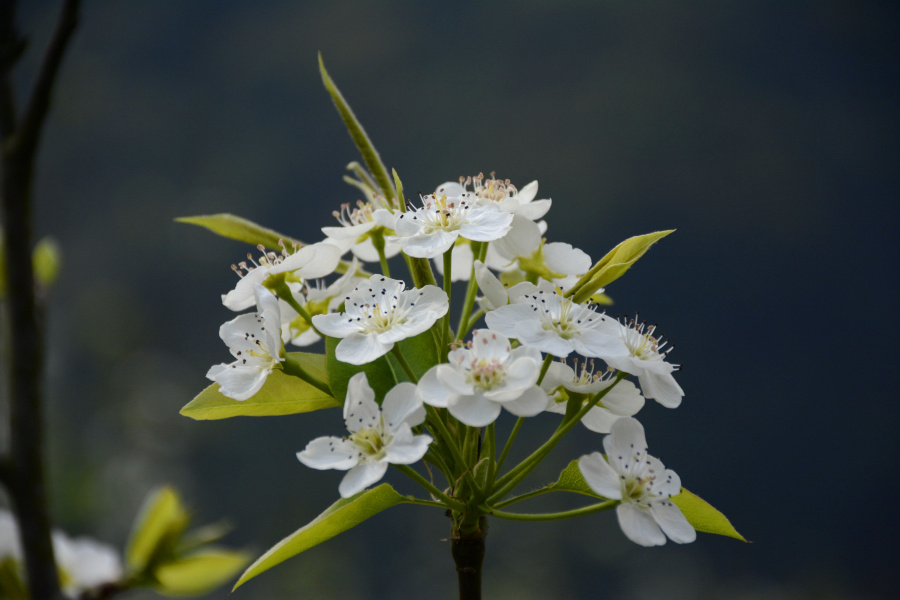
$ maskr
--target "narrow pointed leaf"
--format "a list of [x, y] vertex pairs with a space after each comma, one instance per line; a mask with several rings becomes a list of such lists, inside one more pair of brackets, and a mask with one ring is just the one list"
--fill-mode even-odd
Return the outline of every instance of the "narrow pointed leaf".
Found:
[[360, 372], [366, 372], [368, 382], [375, 393], [376, 401], [380, 404], [386, 393], [398, 383], [397, 376], [387, 357], [383, 356], [365, 365], [353, 365], [339, 361], [335, 355], [335, 350], [341, 339], [326, 337], [326, 349], [328, 376], [327, 380], [337, 402], [343, 407], [346, 396], [349, 380], [352, 376]]
[[665, 230], [630, 238], [622, 242], [614, 248], [588, 271], [572, 289], [576, 290], [573, 298], [578, 302], [584, 302], [599, 290], [620, 277], [659, 240], [673, 232], [675, 230]]
[[158, 583], [155, 587], [156, 591], [168, 596], [195, 596], [205, 594], [224, 584], [241, 572], [253, 558], [246, 553], [237, 551], [209, 548], [161, 565], [154, 570], [154, 577]]
[[374, 488], [360, 493], [350, 498], [337, 501], [310, 523], [282, 540], [253, 563], [243, 574], [233, 588], [236, 589], [247, 581], [278, 564], [343, 532], [352, 528], [383, 510], [404, 502], [405, 498], [399, 494], [388, 484], [382, 484]]
[[396, 196], [391, 183], [386, 169], [377, 151], [357, 118], [326, 70], [321, 54], [319, 54], [319, 63], [322, 80], [334, 103], [350, 135], [353, 140], [386, 199], [390, 200]]
[[140, 573], [170, 546], [174, 545], [189, 523], [189, 517], [176, 491], [167, 485], [151, 493], [147, 498], [135, 521], [131, 536], [127, 544], [125, 554], [127, 565], [132, 572]]
[[[336, 399], [315, 387], [296, 377], [285, 374], [282, 370], [276, 369], [268, 376], [264, 385], [255, 395], [244, 401], [234, 400], [220, 393], [218, 383], [209, 386], [181, 410], [180, 414], [198, 420], [214, 420], [242, 416], [277, 416], [309, 412], [317, 410], [342, 406]], [[298, 361], [312, 375], [322, 381], [328, 383], [325, 355], [299, 352], [288, 355]]]

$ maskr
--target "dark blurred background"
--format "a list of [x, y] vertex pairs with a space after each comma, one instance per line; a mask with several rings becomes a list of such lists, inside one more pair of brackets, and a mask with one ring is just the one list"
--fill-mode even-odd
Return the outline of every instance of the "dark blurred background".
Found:
[[[311, 242], [339, 204], [360, 196], [341, 181], [345, 163], [359, 158], [318, 77], [317, 49], [384, 157], [410, 190], [429, 191], [445, 180], [492, 170], [520, 186], [538, 178], [541, 197], [553, 197], [548, 239], [569, 242], [597, 258], [626, 237], [666, 228], [678, 228], [606, 291], [617, 300], [613, 313], [640, 311], [674, 341], [686, 399], [676, 412], [650, 402], [641, 413], [652, 451], [680, 474], [685, 485], [725, 512], [752, 544], [702, 534], [693, 545], [644, 550], [624, 540], [611, 513], [547, 524], [493, 522], [486, 561], [486, 596], [493, 598], [726, 599], [889, 598], [897, 593], [898, 482], [897, 241], [900, 147], [898, 4], [855, 1], [638, 3], [546, 2], [88, 2], [58, 88], [37, 171], [37, 234], [57, 236], [66, 262], [50, 304], [48, 372], [51, 482], [54, 518], [72, 533], [90, 534], [121, 547], [144, 493], [164, 481], [180, 487], [202, 523], [228, 516], [238, 528], [229, 541], [260, 552], [313, 518], [336, 498], [340, 473], [306, 470], [293, 456], [313, 437], [343, 430], [338, 412], [196, 423], [177, 413], [206, 384], [205, 369], [228, 358], [217, 327], [234, 316], [218, 300], [236, 281], [230, 268], [249, 248], [172, 220], [177, 216], [229, 211]], [[250, 582], [234, 598], [449, 599], [456, 595], [446, 519], [432, 508], [398, 507]], [[24, 4], [20, 29], [34, 34], [19, 80], [25, 91], [57, 13], [57, 1]], [[601, 437], [578, 427], [529, 481], [534, 486], [550, 481], [569, 460], [600, 447]], [[517, 451], [522, 456], [555, 428], [554, 417], [528, 420]], [[579, 499], [543, 497], [534, 509], [568, 506]], [[387, 480], [410, 491], [397, 474]]]

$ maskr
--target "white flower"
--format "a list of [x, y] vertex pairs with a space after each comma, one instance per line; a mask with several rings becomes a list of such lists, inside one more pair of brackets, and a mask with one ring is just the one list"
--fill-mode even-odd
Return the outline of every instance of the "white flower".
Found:
[[696, 533], [679, 508], [669, 498], [682, 492], [680, 479], [674, 471], [665, 468], [660, 460], [647, 454], [647, 446], [643, 427], [636, 419], [628, 417], [620, 419], [613, 424], [611, 434], [603, 440], [608, 462], [599, 452], [579, 459], [579, 468], [586, 482], [596, 494], [612, 500], [622, 500], [616, 510], [620, 526], [629, 539], [642, 546], [656, 546], [665, 544], [667, 535], [675, 543], [689, 543], [695, 541]]
[[498, 239], [509, 231], [512, 215], [501, 211], [493, 206], [479, 206], [463, 198], [430, 195], [423, 197], [424, 206], [413, 211], [394, 215], [393, 228], [397, 235], [388, 239], [392, 242], [401, 244], [405, 253], [410, 256], [420, 258], [434, 258], [442, 254], [450, 248], [460, 236], [470, 240], [486, 242]]
[[607, 321], [616, 322], [606, 315], [594, 312], [589, 305], [577, 304], [559, 294], [552, 284], [542, 280], [536, 293], [520, 297], [520, 303], [500, 307], [488, 313], [485, 318], [488, 327], [511, 338], [516, 338], [523, 344], [530, 345], [562, 359], [574, 351], [586, 357], [598, 357], [608, 361], [608, 357], [628, 356], [628, 349], [620, 339], [609, 334]]
[[[549, 281], [563, 280], [568, 276], [584, 275], [592, 266], [590, 256], [569, 244], [560, 242], [544, 243], [539, 225], [517, 214], [513, 220], [510, 232], [506, 236], [492, 244], [492, 249], [502, 259], [501, 264], [509, 265], [518, 262], [518, 267], [526, 272], [532, 272]], [[493, 257], [492, 261], [498, 261]]]
[[[381, 196], [375, 195], [372, 203], [357, 202], [357, 208], [350, 210], [350, 204], [342, 204], [340, 212], [334, 210], [333, 214], [342, 226], [338, 227], [323, 227], [322, 231], [330, 241], [341, 248], [342, 253], [351, 250], [356, 257], [365, 262], [378, 262], [380, 258], [371, 240], [371, 235], [374, 229], [381, 228], [385, 232], [384, 224], [393, 224], [393, 218], [389, 209], [376, 207], [380, 204], [387, 205]], [[399, 244], [386, 242], [384, 250], [387, 259], [397, 255], [401, 249]]]
[[487, 312], [511, 303], [518, 303], [522, 296], [535, 293], [538, 287], [529, 282], [521, 282], [507, 289], [493, 273], [480, 261], [475, 261], [474, 265], [476, 278], [479, 287], [485, 296], [478, 299], [480, 306]]
[[207, 378], [218, 383], [222, 394], [236, 400], [245, 400], [253, 396], [262, 386], [274, 367], [283, 360], [280, 356], [282, 348], [280, 307], [277, 298], [261, 285], [257, 284], [254, 287], [257, 309], [256, 313], [243, 314], [221, 326], [219, 335], [236, 359], [232, 364], [221, 364], [211, 367], [207, 374]]
[[86, 537], [72, 539], [60, 531], [54, 531], [52, 538], [55, 557], [63, 575], [61, 583], [65, 594], [72, 598], [77, 598], [83, 591], [120, 580], [124, 574], [120, 557], [117, 550], [111, 546]]
[[0, 508], [0, 561], [8, 557], [16, 560], [20, 560], [22, 556], [20, 541], [17, 524], [15, 518], [11, 512]]
[[421, 424], [425, 419], [426, 413], [421, 401], [417, 398], [415, 385], [408, 382], [400, 383], [386, 394], [381, 409], [375, 401], [375, 395], [367, 381], [365, 373], [357, 373], [349, 381], [344, 410], [345, 423], [351, 435], [347, 438], [328, 436], [315, 439], [297, 457], [305, 466], [320, 470], [335, 469], [348, 471], [338, 488], [343, 499], [355, 495], [382, 478], [389, 464], [413, 464], [424, 456], [432, 439], [429, 435], [414, 435], [411, 428]]
[[464, 424], [474, 427], [486, 426], [496, 420], [503, 408], [518, 416], [533, 416], [543, 411], [547, 403], [547, 396], [536, 384], [540, 371], [542, 360], [540, 351], [523, 345], [511, 351], [509, 340], [505, 336], [486, 330], [478, 330], [473, 333], [473, 341], [464, 347], [451, 351], [448, 356], [448, 364], [440, 364], [433, 367], [421, 378], [418, 387], [419, 397], [427, 404], [448, 409], [451, 414]]
[[[345, 296], [362, 282], [366, 281], [366, 278], [355, 275], [359, 265], [358, 260], [355, 256], [349, 266], [346, 273], [326, 287], [321, 285], [313, 286], [309, 284], [305, 285], [294, 282], [286, 282], [294, 298], [307, 312], [311, 316], [322, 315], [330, 313], [337, 309], [344, 300]], [[297, 346], [308, 346], [315, 343], [321, 339], [306, 319], [298, 314], [285, 300], [278, 299], [281, 313], [281, 330], [283, 343], [291, 343]]]
[[366, 364], [391, 351], [395, 343], [428, 330], [437, 320], [445, 315], [449, 308], [448, 297], [444, 291], [432, 285], [406, 290], [404, 282], [377, 275], [373, 275], [344, 298], [345, 312], [314, 316], [313, 323], [320, 332], [331, 337], [342, 338], [335, 351], [336, 358], [340, 361], [356, 365]]
[[[461, 178], [459, 183], [447, 182], [438, 187], [436, 193], [444, 193], [448, 196], [465, 197], [473, 197], [479, 205], [493, 204], [505, 212], [520, 215], [533, 221], [542, 218], [549, 210], [552, 204], [551, 199], [535, 200], [539, 183], [535, 180], [518, 190], [507, 180], [494, 179], [493, 172], [491, 178], [485, 180], [482, 173], [475, 177]], [[474, 192], [468, 192], [466, 188], [470, 183], [474, 186]]]
[[602, 400], [588, 411], [581, 421], [589, 430], [600, 433], [609, 433], [612, 425], [620, 418], [633, 416], [643, 407], [645, 402], [639, 390], [629, 381], [623, 380], [616, 384], [613, 372], [602, 375], [594, 373], [593, 361], [584, 361], [579, 374], [573, 368], [562, 362], [553, 361], [549, 368], [540, 386], [550, 395], [546, 411], [565, 415], [567, 401], [571, 401], [569, 395], [562, 390], [583, 395], [585, 403], [590, 397], [615, 384]]
[[624, 356], [611, 356], [603, 359], [612, 367], [638, 377], [644, 396], [649, 399], [654, 399], [666, 408], [678, 408], [685, 393], [671, 374], [680, 367], [665, 361], [673, 347], [663, 350], [668, 343], [654, 336], [656, 325], [646, 327], [646, 322], [638, 323], [633, 319], [625, 323], [606, 317], [604, 324], [604, 331], [619, 338], [629, 351]]
[[254, 286], [263, 283], [269, 275], [288, 272], [293, 272], [296, 276], [306, 279], [313, 279], [327, 276], [335, 270], [340, 261], [342, 250], [333, 244], [324, 242], [305, 246], [298, 249], [295, 245], [294, 252], [290, 253], [282, 241], [282, 253], [266, 252], [262, 245], [257, 248], [265, 254], [257, 262], [248, 254], [252, 266], [248, 266], [245, 261], [231, 267], [241, 278], [233, 290], [222, 296], [223, 305], [234, 311], [242, 311], [255, 304]]

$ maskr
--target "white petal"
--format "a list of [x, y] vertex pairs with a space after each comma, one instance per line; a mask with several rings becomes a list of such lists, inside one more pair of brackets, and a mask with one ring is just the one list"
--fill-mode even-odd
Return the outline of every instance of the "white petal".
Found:
[[339, 486], [339, 492], [342, 498], [349, 498], [362, 491], [382, 478], [387, 470], [388, 462], [366, 462], [358, 465], [349, 471], [344, 477]]
[[262, 330], [263, 324], [255, 313], [245, 313], [223, 324], [220, 328], [219, 333], [220, 337], [235, 357], [240, 359], [247, 358], [243, 353], [248, 350], [259, 351], [256, 340], [262, 340], [264, 334]]
[[425, 421], [426, 412], [417, 394], [417, 386], [409, 382], [402, 382], [390, 390], [385, 396], [382, 406], [382, 412], [385, 426], [389, 432], [395, 431], [403, 424], [410, 426], [416, 426]]
[[319, 331], [328, 336], [338, 338], [344, 338], [351, 334], [360, 332], [363, 322], [361, 317], [352, 317], [346, 313], [330, 313], [325, 315], [316, 315], [312, 317], [313, 324]]
[[569, 275], [582, 275], [591, 269], [592, 264], [590, 256], [581, 250], [573, 247], [569, 244], [556, 242], [543, 245], [543, 254], [545, 263], [553, 272]]
[[408, 237], [418, 234], [421, 228], [419, 221], [412, 217], [417, 217], [416, 212], [408, 212], [394, 215], [393, 225], [388, 228], [394, 230], [397, 235], [402, 238]]
[[521, 188], [518, 192], [515, 197], [521, 205], [529, 203], [536, 197], [539, 185], [537, 180], [534, 180]]
[[619, 504], [616, 510], [620, 526], [623, 532], [631, 541], [645, 547], [660, 546], [665, 544], [667, 539], [648, 510], [643, 510], [630, 503]]
[[616, 421], [611, 428], [611, 434], [603, 440], [609, 463], [618, 473], [624, 473], [630, 468], [634, 468], [636, 463], [646, 459], [647, 445], [643, 426], [635, 419], [631, 417], [625, 417]]
[[[227, 368], [217, 370], [214, 366], [207, 375], [211, 379], [220, 385], [219, 392], [228, 397], [240, 401], [247, 400], [258, 392], [264, 384], [271, 369], [263, 369], [256, 367], [239, 366], [235, 363], [231, 365], [223, 365]], [[215, 370], [214, 378], [209, 376]]]
[[605, 395], [601, 401], [602, 405], [609, 410], [612, 414], [620, 416], [632, 416], [641, 410], [645, 403], [644, 399], [635, 385], [631, 382], [626, 380], [622, 380], [609, 392]]
[[552, 361], [549, 367], [542, 382], [541, 387], [548, 392], [564, 384], [569, 383], [575, 380], [575, 372], [573, 368], [563, 362], [557, 361]]
[[[369, 221], [358, 225], [350, 226], [343, 226], [325, 227], [321, 228], [322, 233], [332, 240], [338, 240], [343, 241], [349, 239], [355, 241], [361, 236], [368, 232], [378, 224], [373, 221]], [[341, 246], [340, 242], [337, 246]]]
[[515, 211], [515, 214], [529, 219], [530, 220], [535, 221], [545, 216], [550, 209], [553, 201], [549, 199], [544, 199], [520, 205]]
[[467, 222], [461, 225], [459, 231], [460, 235], [470, 240], [486, 242], [496, 240], [506, 235], [511, 230], [512, 215], [489, 207], [477, 207], [472, 209]]
[[520, 256], [527, 257], [534, 253], [539, 248], [541, 240], [541, 234], [537, 225], [525, 217], [518, 215], [514, 215], [511, 230], [503, 238], [496, 241], [492, 245], [499, 255], [506, 259], [511, 261]]
[[504, 335], [510, 338], [516, 338], [516, 327], [521, 321], [534, 319], [532, 307], [520, 304], [502, 306], [486, 314], [485, 319], [488, 328]]
[[456, 394], [463, 395], [470, 395], [474, 393], [474, 388], [473, 384], [468, 382], [464, 376], [454, 367], [448, 364], [442, 364], [437, 366], [437, 379], [445, 388]]
[[449, 308], [449, 301], [446, 293], [441, 289], [432, 285], [427, 285], [419, 289], [415, 288], [404, 293], [404, 301], [408, 301], [414, 309], [410, 311], [409, 319], [416, 318], [423, 313], [428, 313], [432, 324], [435, 320], [444, 316], [447, 312]]
[[[501, 384], [494, 386], [491, 390], [483, 392], [486, 398], [499, 402], [507, 402], [519, 398], [523, 392], [535, 384], [539, 376], [541, 362], [528, 355], [511, 361], [506, 369], [506, 376]], [[546, 404], [546, 398], [543, 403]]]
[[449, 249], [454, 243], [459, 235], [457, 231], [449, 232], [442, 230], [438, 230], [429, 234], [417, 234], [406, 238], [398, 239], [396, 242], [401, 244], [404, 252], [411, 257], [422, 258], [434, 258], [441, 255]]
[[352, 376], [349, 381], [343, 412], [346, 427], [352, 434], [364, 429], [371, 429], [379, 425], [381, 420], [381, 411], [375, 400], [375, 394], [368, 382], [365, 373], [361, 372]]
[[467, 396], [457, 396], [452, 399], [448, 406], [449, 412], [456, 418], [463, 423], [472, 427], [482, 427], [494, 422], [501, 412], [501, 405], [485, 398], [480, 394], [476, 393], [475, 395]]
[[397, 215], [386, 209], [378, 209], [373, 212], [373, 220], [381, 226], [391, 230], [395, 230], [396, 221]]
[[473, 332], [473, 346], [472, 350], [476, 358], [490, 360], [495, 359], [501, 363], [505, 362], [510, 356], [511, 350], [511, 346], [508, 338], [500, 333], [485, 329], [480, 329]]
[[446, 407], [449, 399], [452, 395], [451, 391], [441, 384], [437, 376], [438, 365], [428, 370], [419, 381], [417, 388], [417, 393], [424, 402], [432, 406], [439, 407]]
[[340, 470], [346, 470], [352, 468], [358, 464], [359, 452], [355, 445], [348, 440], [332, 436], [327, 436], [314, 439], [307, 445], [304, 451], [297, 453], [298, 460], [308, 467], [319, 470], [335, 469]]
[[584, 416], [581, 421], [584, 426], [591, 431], [599, 433], [609, 433], [612, 426], [620, 417], [606, 409], [598, 406], [594, 406]]
[[528, 281], [524, 281], [514, 285], [507, 290], [510, 303], [520, 303], [522, 296], [531, 295], [539, 291], [536, 285]]
[[350, 249], [355, 257], [364, 262], [378, 262], [380, 258], [376, 249], [375, 248], [371, 238], [366, 238], [363, 242], [352, 245]]
[[122, 577], [123, 571], [118, 551], [111, 546], [86, 537], [71, 539], [60, 531], [54, 531], [52, 539], [57, 565], [70, 577], [63, 587], [67, 595], [77, 596], [84, 590], [116, 581]]
[[433, 440], [429, 435], [413, 435], [409, 425], [404, 425], [395, 435], [390, 443], [385, 449], [385, 457], [388, 462], [394, 464], [412, 464], [422, 459], [428, 450], [428, 446]]
[[[521, 343], [533, 346], [542, 351], [560, 358], [566, 358], [573, 350], [573, 340], [564, 340], [554, 331], [545, 330], [539, 321], [531, 320], [518, 322], [513, 337], [517, 338]], [[521, 306], [527, 310], [532, 312], [532, 307], [524, 305], [510, 305], [509, 308]], [[500, 311], [493, 311], [489, 316]]]
[[501, 406], [518, 417], [527, 417], [534, 416], [544, 411], [547, 405], [547, 395], [538, 386], [532, 386], [524, 391], [518, 398], [510, 401], [503, 402]]
[[654, 470], [657, 475], [657, 479], [654, 483], [653, 488], [653, 495], [662, 500], [681, 493], [681, 481], [679, 476], [672, 469], [665, 469], [661, 462], [657, 459], [650, 457], [654, 463]]
[[694, 542], [696, 539], [696, 530], [692, 527], [683, 514], [678, 506], [670, 501], [652, 502], [650, 511], [652, 516], [663, 531], [672, 541], [681, 544]]
[[502, 283], [499, 280], [481, 261], [475, 261], [474, 266], [476, 278], [479, 287], [484, 294], [491, 311], [508, 303], [508, 294]]
[[616, 500], [622, 499], [622, 487], [619, 474], [611, 467], [598, 451], [590, 455], [582, 457], [578, 463], [579, 469], [586, 483], [595, 493], [605, 498]]
[[449, 198], [459, 197], [465, 194], [465, 188], [457, 182], [448, 181], [438, 186], [435, 190], [435, 196], [445, 195]]
[[235, 288], [222, 297], [223, 304], [232, 311], [240, 311], [254, 306], [255, 302], [253, 291], [253, 286], [262, 283], [268, 276], [268, 270], [264, 267], [257, 267], [242, 277], [238, 282]]
[[628, 353], [627, 347], [621, 339], [601, 333], [595, 330], [588, 330], [570, 339], [572, 345], [578, 353], [586, 357], [591, 357], [602, 358], [622, 356]]
[[660, 374], [647, 373], [639, 377], [640, 384], [646, 398], [650, 399], [654, 399], [662, 405], [668, 408], [677, 408], [681, 403], [684, 393], [671, 374]]
[[393, 348], [393, 344], [383, 344], [378, 341], [377, 335], [371, 334], [352, 333], [341, 340], [335, 351], [335, 356], [339, 361], [354, 365], [361, 365], [366, 364], [384, 355]]
[[277, 314], [280, 322], [280, 311], [279, 302], [276, 296], [266, 288], [259, 284], [253, 285], [255, 303], [257, 307], [257, 312], [261, 314], [270, 311]]

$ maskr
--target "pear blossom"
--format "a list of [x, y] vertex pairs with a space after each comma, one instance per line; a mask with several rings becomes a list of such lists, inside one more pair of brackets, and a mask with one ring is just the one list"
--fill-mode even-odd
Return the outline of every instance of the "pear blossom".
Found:
[[503, 237], [510, 229], [512, 215], [501, 211], [493, 206], [478, 206], [468, 199], [435, 194], [422, 197], [423, 206], [405, 213], [395, 214], [392, 228], [397, 235], [389, 237], [389, 241], [400, 244], [407, 255], [419, 258], [434, 258], [449, 250], [460, 236], [468, 240], [487, 242]]
[[[294, 299], [311, 316], [327, 314], [337, 309], [349, 292], [366, 279], [356, 275], [359, 265], [358, 259], [354, 257], [349, 266], [347, 272], [328, 286], [321, 285], [321, 280], [315, 282], [313, 286], [311, 282], [304, 285], [297, 282], [286, 282]], [[281, 329], [283, 342], [303, 347], [311, 345], [322, 339], [303, 316], [299, 315], [289, 303], [279, 299], [281, 315]]]
[[483, 310], [487, 312], [511, 303], [518, 303], [522, 296], [532, 294], [537, 291], [537, 286], [527, 281], [521, 282], [507, 289], [501, 281], [480, 261], [475, 261], [474, 265], [476, 280], [480, 289], [486, 295], [477, 299]]
[[655, 337], [656, 325], [647, 326], [645, 322], [638, 323], [636, 319], [624, 322], [604, 316], [604, 332], [620, 339], [628, 349], [626, 355], [604, 357], [607, 363], [612, 367], [638, 377], [643, 394], [647, 399], [654, 399], [666, 408], [678, 408], [685, 393], [671, 374], [681, 366], [672, 364], [665, 360], [674, 347], [665, 348], [669, 343], [662, 340], [662, 336]]
[[[380, 258], [371, 238], [373, 231], [380, 228], [383, 233], [393, 233], [389, 228], [385, 228], [385, 224], [393, 224], [392, 211], [384, 206], [389, 206], [380, 195], [373, 195], [373, 202], [365, 202], [359, 201], [356, 208], [352, 209], [350, 204], [343, 204], [340, 211], [334, 211], [333, 215], [341, 225], [337, 227], [323, 227], [322, 231], [327, 237], [330, 242], [341, 248], [342, 253], [350, 250], [356, 257], [365, 262], [378, 262]], [[386, 258], [391, 258], [397, 255], [402, 248], [399, 244], [386, 241], [384, 250]]]
[[222, 325], [218, 333], [236, 359], [232, 364], [221, 364], [211, 367], [206, 377], [219, 384], [221, 393], [231, 399], [245, 401], [259, 391], [274, 368], [282, 361], [281, 317], [278, 299], [263, 286], [257, 284], [253, 287], [258, 312], [244, 314]]
[[53, 531], [52, 539], [55, 558], [62, 573], [61, 582], [64, 594], [71, 598], [77, 598], [85, 591], [102, 585], [120, 580], [124, 574], [121, 559], [117, 550], [111, 546], [86, 537], [69, 538], [63, 531]]
[[21, 560], [22, 554], [17, 523], [11, 511], [0, 508], [0, 561], [6, 558], [11, 558], [15, 560]]
[[608, 322], [614, 320], [604, 314], [595, 312], [590, 305], [576, 303], [570, 299], [563, 297], [550, 282], [540, 281], [537, 292], [520, 298], [519, 303], [500, 307], [485, 316], [486, 325], [492, 330], [563, 359], [574, 351], [586, 357], [597, 357], [609, 361], [610, 357], [628, 356], [628, 350], [624, 342], [616, 336], [610, 334]]
[[486, 426], [496, 420], [503, 408], [518, 416], [533, 416], [543, 411], [547, 403], [547, 396], [536, 384], [541, 369], [542, 357], [540, 351], [533, 347], [521, 346], [512, 351], [508, 338], [500, 334], [487, 330], [475, 330], [472, 341], [465, 346], [451, 351], [448, 356], [448, 364], [439, 364], [427, 371], [419, 381], [418, 394], [424, 402], [435, 407], [448, 408], [449, 412], [462, 423], [474, 427]]
[[251, 255], [247, 254], [250, 266], [245, 261], [231, 267], [239, 275], [240, 279], [234, 289], [222, 296], [222, 302], [228, 308], [234, 311], [241, 311], [253, 306], [255, 302], [254, 286], [263, 283], [269, 275], [290, 272], [303, 279], [312, 279], [324, 277], [334, 272], [340, 261], [342, 250], [333, 244], [323, 242], [301, 247], [295, 243], [293, 253], [288, 250], [284, 243], [280, 241], [282, 249], [281, 253], [269, 252], [261, 245], [257, 247], [263, 254], [257, 263]]
[[511, 265], [518, 263], [518, 267], [524, 271], [533, 273], [555, 283], [568, 277], [584, 275], [592, 266], [590, 256], [567, 243], [557, 242], [547, 243], [543, 240], [539, 225], [517, 214], [513, 220], [510, 232], [501, 239], [492, 244], [492, 249], [501, 260], [492, 257], [488, 262], [493, 265], [499, 263], [504, 266], [499, 270], [506, 270]]
[[[492, 172], [490, 179], [485, 179], [483, 174], [474, 177], [460, 178], [459, 183], [447, 182], [437, 188], [436, 193], [443, 193], [449, 196], [474, 198], [479, 205], [493, 204], [505, 212], [520, 215], [534, 221], [543, 217], [551, 209], [552, 199], [534, 200], [538, 191], [538, 183], [536, 179], [519, 190], [511, 184], [509, 179], [497, 180]], [[474, 192], [469, 192], [467, 188], [469, 184], [473, 185]]]
[[344, 499], [353, 496], [381, 479], [385, 473], [389, 464], [414, 464], [425, 455], [432, 440], [428, 435], [414, 435], [411, 428], [424, 422], [426, 413], [421, 401], [416, 397], [416, 386], [408, 382], [399, 383], [386, 394], [381, 408], [375, 401], [375, 395], [366, 378], [366, 374], [361, 372], [350, 378], [343, 413], [346, 426], [350, 433], [348, 439], [331, 436], [320, 437], [312, 441], [296, 456], [305, 466], [320, 470], [334, 469], [348, 470], [339, 487], [339, 493]]
[[677, 543], [689, 543], [696, 540], [696, 532], [679, 508], [669, 498], [681, 492], [681, 480], [674, 471], [667, 469], [659, 459], [649, 455], [643, 426], [634, 418], [628, 417], [617, 420], [612, 426], [611, 433], [603, 440], [607, 460], [598, 452], [579, 459], [579, 469], [589, 487], [600, 496], [613, 500], [622, 500], [616, 509], [618, 520], [623, 533], [632, 541], [643, 546], [657, 546], [666, 544], [666, 537]]
[[378, 275], [373, 275], [344, 297], [345, 312], [313, 316], [313, 323], [320, 332], [331, 337], [342, 338], [335, 351], [336, 358], [340, 361], [356, 365], [366, 364], [390, 352], [395, 343], [428, 330], [437, 320], [445, 315], [449, 308], [449, 299], [444, 291], [432, 285], [406, 290], [404, 282]]
[[583, 361], [579, 373], [577, 359], [574, 369], [563, 362], [552, 362], [540, 386], [550, 395], [546, 410], [553, 413], [565, 414], [567, 401], [571, 401], [571, 394], [583, 395], [585, 403], [592, 396], [608, 388], [613, 387], [601, 400], [585, 414], [581, 421], [589, 430], [600, 433], [609, 433], [612, 424], [621, 418], [633, 416], [643, 407], [645, 402], [640, 392], [632, 382], [623, 380], [616, 384], [613, 372], [609, 371], [602, 375], [595, 372], [593, 361]]

